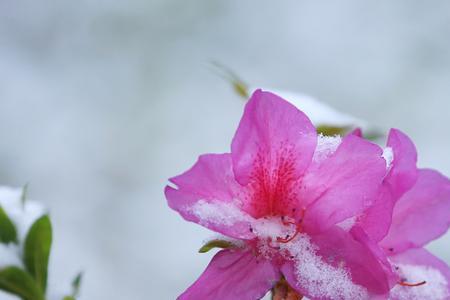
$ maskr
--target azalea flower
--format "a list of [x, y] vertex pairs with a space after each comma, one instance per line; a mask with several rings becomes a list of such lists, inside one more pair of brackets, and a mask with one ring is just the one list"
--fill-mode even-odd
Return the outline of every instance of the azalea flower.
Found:
[[383, 190], [375, 204], [360, 217], [354, 227], [361, 227], [371, 239], [377, 242], [388, 256], [401, 282], [394, 287], [390, 293], [389, 299], [399, 300], [406, 299], [450, 299], [450, 270], [447, 265], [423, 248], [426, 244], [444, 234], [450, 226], [450, 180], [436, 171], [428, 169], [416, 169], [417, 154], [414, 145], [410, 139], [400, 131], [393, 129], [389, 135], [387, 145], [391, 150], [389, 171], [383, 183]]
[[264, 296], [282, 277], [300, 294], [313, 299], [366, 299], [373, 295], [384, 295], [398, 282], [383, 252], [362, 228], [347, 222], [364, 214], [377, 200], [387, 172], [387, 163], [382, 148], [353, 134], [342, 137], [327, 137], [316, 134], [316, 130], [306, 115], [291, 104], [271, 93], [257, 90], [248, 102], [231, 146], [231, 153], [202, 155], [194, 166], [185, 173], [170, 179], [172, 185], [166, 187], [165, 192], [169, 206], [180, 213], [186, 220], [195, 222], [234, 240], [233, 246], [218, 252], [199, 279], [181, 295], [178, 299], [258, 299]]

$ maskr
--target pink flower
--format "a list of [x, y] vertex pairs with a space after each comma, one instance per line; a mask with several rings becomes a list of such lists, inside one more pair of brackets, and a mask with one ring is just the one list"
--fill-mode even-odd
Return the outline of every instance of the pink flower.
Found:
[[363, 214], [356, 223], [355, 227], [360, 227], [376, 242], [383, 248], [399, 277], [400, 284], [394, 287], [391, 292], [389, 298], [394, 300], [409, 299], [450, 299], [450, 271], [449, 267], [422, 247], [446, 232], [450, 225], [450, 180], [434, 170], [416, 168], [417, 155], [415, 147], [408, 137], [398, 130], [392, 129], [388, 139], [388, 146], [392, 149], [393, 159], [383, 185], [384, 191], [374, 205]]
[[[304, 114], [286, 101], [271, 93], [257, 90], [250, 99], [231, 145], [231, 153], [202, 155], [194, 166], [185, 173], [170, 179], [173, 186], [167, 186], [165, 192], [169, 206], [180, 213], [186, 220], [198, 223], [235, 241], [235, 246], [217, 253], [199, 279], [181, 295], [178, 299], [260, 299], [283, 276], [294, 289], [311, 299], [366, 299], [375, 295], [385, 295], [399, 280], [392, 270], [386, 254], [378, 243], [390, 228], [390, 219], [394, 200], [415, 181], [409, 178], [408, 160], [409, 156], [399, 156], [389, 165], [392, 155], [378, 146], [353, 134], [341, 138], [317, 136], [315, 128]], [[381, 217], [380, 229], [376, 225], [377, 217]], [[397, 145], [392, 149], [396, 158]]]

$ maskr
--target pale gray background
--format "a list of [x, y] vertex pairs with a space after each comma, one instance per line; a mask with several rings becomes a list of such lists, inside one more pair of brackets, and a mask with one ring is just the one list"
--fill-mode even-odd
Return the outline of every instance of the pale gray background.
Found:
[[[55, 244], [52, 262], [52, 283], [67, 283], [78, 270], [86, 270], [81, 299], [173, 299], [198, 276], [212, 255], [195, 253], [209, 233], [197, 225], [185, 222], [167, 207], [162, 191], [167, 178], [187, 169], [202, 152], [226, 152], [244, 105], [223, 80], [210, 71], [208, 63], [215, 59], [231, 67], [255, 86], [269, 86], [308, 93], [336, 107], [386, 128], [395, 127], [403, 129], [415, 140], [420, 153], [420, 165], [436, 168], [450, 176], [450, 142], [448, 138], [450, 109], [450, 1], [444, 1], [274, 1], [150, 0], [104, 1], [0, 0], [0, 183], [19, 186], [30, 181], [30, 196], [42, 201], [50, 208], [55, 228]], [[432, 251], [450, 261], [450, 240], [448, 236], [432, 245]]]

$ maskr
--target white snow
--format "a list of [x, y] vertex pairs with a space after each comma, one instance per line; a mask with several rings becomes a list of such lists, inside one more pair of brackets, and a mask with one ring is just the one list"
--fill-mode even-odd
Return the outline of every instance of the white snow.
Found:
[[251, 222], [253, 218], [244, 212], [233, 202], [227, 202], [215, 200], [212, 201], [200, 200], [192, 206], [187, 208], [187, 210], [190, 210], [193, 214], [199, 218], [202, 224], [209, 224], [231, 226], [239, 222]]
[[294, 221], [289, 219], [284, 219], [285, 223], [280, 217], [274, 217], [255, 219], [240, 209], [236, 201], [228, 202], [200, 200], [192, 206], [188, 208], [199, 218], [201, 223], [231, 226], [237, 222], [245, 221], [249, 223], [255, 236], [259, 237], [258, 242], [258, 253], [265, 257], [270, 258], [276, 253], [286, 255], [286, 259], [294, 261], [295, 267], [295, 272], [299, 285], [308, 286], [312, 296], [316, 298], [339, 299], [368, 299], [368, 293], [364, 287], [354, 284], [350, 275], [343, 265], [336, 267], [325, 262], [320, 256], [316, 254], [316, 248], [310, 241], [309, 237], [303, 233], [298, 234], [293, 240], [286, 243], [277, 242], [277, 237], [283, 238], [292, 237], [296, 231], [296, 226], [288, 223]]
[[307, 286], [311, 296], [315, 298], [338, 299], [369, 299], [367, 290], [361, 286], [357, 285], [352, 282], [350, 274], [344, 268], [344, 266], [338, 267], [333, 266], [325, 262], [321, 257], [316, 254], [317, 247], [311, 243], [309, 237], [305, 234], [301, 234], [295, 239], [289, 243], [278, 245], [283, 249], [288, 251], [290, 256], [294, 257], [295, 268], [297, 280], [300, 286]]
[[441, 300], [446, 299], [450, 296], [448, 290], [448, 283], [446, 279], [439, 270], [433, 268], [428, 266], [402, 264], [397, 265], [400, 276], [408, 283], [418, 283], [426, 280], [426, 284], [413, 287], [409, 287], [397, 285], [391, 290], [390, 297], [389, 299], [396, 300]]
[[346, 114], [335, 109], [323, 102], [321, 102], [309, 95], [287, 91], [282, 91], [275, 89], [265, 89], [271, 91], [288, 101], [306, 114], [314, 125], [329, 125], [341, 127], [350, 126], [360, 127], [364, 130], [371, 129], [367, 122], [353, 116]]
[[348, 218], [341, 222], [336, 225], [338, 226], [343, 229], [343, 230], [348, 231], [355, 225], [357, 218], [358, 217], [355, 216]]
[[275, 241], [277, 237], [281, 237], [285, 238], [288, 235], [292, 236], [295, 232], [295, 225], [284, 225], [280, 217], [271, 217], [269, 218], [263, 218], [252, 221], [252, 227], [256, 236], [267, 239], [270, 238]]
[[[281, 217], [269, 217], [256, 219], [251, 216], [239, 208], [237, 201], [227, 202], [215, 200], [212, 201], [200, 200], [199, 201], [187, 209], [199, 218], [201, 224], [206, 225], [217, 225], [232, 226], [237, 223], [242, 222], [246, 222], [256, 236], [266, 240], [270, 238], [275, 241], [277, 237], [282, 237], [284, 238], [288, 235], [292, 236], [295, 232], [295, 225], [287, 224], [288, 225], [283, 224]], [[294, 221], [287, 218], [284, 221]]]
[[319, 163], [323, 161], [335, 152], [342, 140], [341, 136], [337, 135], [333, 136], [325, 136], [321, 134], [318, 135], [316, 150], [315, 148], [315, 150], [313, 158], [313, 161]]
[[387, 147], [383, 149], [382, 157], [385, 159], [386, 163], [386, 168], [388, 169], [390, 168], [392, 163], [394, 159], [394, 155], [393, 151], [391, 147]]

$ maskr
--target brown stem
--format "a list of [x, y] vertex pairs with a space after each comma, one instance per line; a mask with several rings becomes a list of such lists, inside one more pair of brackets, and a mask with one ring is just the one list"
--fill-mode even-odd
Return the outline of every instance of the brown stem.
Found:
[[272, 300], [300, 300], [304, 297], [303, 296], [299, 294], [291, 287], [289, 285], [286, 280], [283, 278], [273, 287], [272, 292]]

